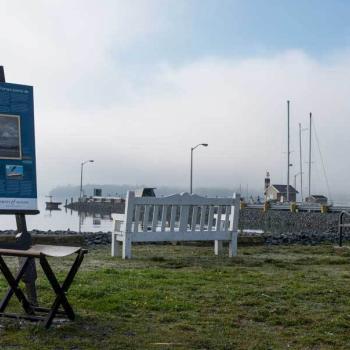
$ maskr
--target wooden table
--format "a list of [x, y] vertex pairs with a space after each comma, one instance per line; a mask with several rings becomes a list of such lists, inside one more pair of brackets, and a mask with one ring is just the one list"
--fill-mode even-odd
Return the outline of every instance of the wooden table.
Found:
[[[0, 269], [8, 283], [10, 287], [0, 304], [0, 316], [18, 319], [24, 319], [38, 322], [43, 321], [46, 329], [50, 327], [56, 315], [65, 316], [74, 321], [75, 315], [73, 309], [68, 300], [66, 294], [73, 281], [76, 274], [77, 273], [85, 255], [88, 251], [79, 247], [58, 246], [50, 245], [34, 245], [29, 249], [25, 250], [5, 249], [0, 249]], [[33, 258], [38, 259], [43, 270], [55, 294], [55, 298], [50, 308], [41, 307], [30, 304], [22, 290], [20, 289], [19, 284], [29, 262]], [[48, 262], [47, 257], [62, 258], [73, 254], [77, 255], [65, 279], [60, 285], [51, 267]], [[2, 256], [17, 257], [25, 258], [15, 277], [11, 272]], [[4, 313], [8, 305], [10, 300], [14, 294], [21, 304], [25, 314]]]

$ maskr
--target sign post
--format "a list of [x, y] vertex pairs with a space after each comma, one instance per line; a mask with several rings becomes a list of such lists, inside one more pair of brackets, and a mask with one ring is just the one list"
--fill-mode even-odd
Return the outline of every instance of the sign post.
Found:
[[[34, 115], [33, 87], [24, 85], [6, 83], [5, 78], [4, 68], [0, 65], [0, 214], [9, 215], [15, 215], [17, 227], [16, 243], [1, 244], [1, 248], [15, 249], [22, 250], [29, 249], [32, 243], [31, 236], [27, 230], [25, 215], [34, 215], [39, 213], [37, 206], [36, 163], [35, 154]], [[35, 286], [36, 274], [35, 260], [31, 259], [22, 278], [25, 283], [29, 300], [31, 303], [36, 304], [36, 290]]]

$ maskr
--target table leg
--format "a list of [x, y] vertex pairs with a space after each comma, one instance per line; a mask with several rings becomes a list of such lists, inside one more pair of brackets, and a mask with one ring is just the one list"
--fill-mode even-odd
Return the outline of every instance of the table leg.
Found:
[[49, 328], [52, 322], [52, 321], [56, 314], [60, 305], [63, 307], [69, 319], [74, 320], [75, 316], [74, 312], [67, 299], [65, 294], [66, 290], [63, 289], [63, 286], [61, 287], [56, 277], [47, 261], [44, 256], [40, 258], [40, 263], [42, 267], [44, 272], [48, 279], [56, 295], [56, 298], [52, 305], [48, 316], [45, 323], [45, 328]]
[[86, 252], [85, 250], [78, 251], [78, 253], [76, 258], [61, 287], [60, 286], [54, 274], [45, 257], [42, 257], [40, 260], [42, 267], [54, 290], [56, 294], [56, 298], [54, 302], [51, 307], [51, 310], [46, 320], [45, 327], [49, 328], [57, 312], [60, 305], [64, 308], [68, 317], [72, 320], [76, 317], [65, 295], [74, 279], [75, 276], [78, 271], [83, 259]]
[[29, 302], [26, 298], [24, 294], [18, 286], [19, 283], [27, 267], [30, 258], [26, 258], [26, 259], [21, 267], [18, 272], [15, 279], [12, 274], [2, 257], [0, 255], [0, 269], [8, 283], [9, 283], [10, 287], [7, 293], [3, 299], [0, 305], [0, 312], [3, 312], [7, 306], [10, 300], [14, 293], [22, 304], [23, 308], [27, 314], [34, 314], [33, 310]]

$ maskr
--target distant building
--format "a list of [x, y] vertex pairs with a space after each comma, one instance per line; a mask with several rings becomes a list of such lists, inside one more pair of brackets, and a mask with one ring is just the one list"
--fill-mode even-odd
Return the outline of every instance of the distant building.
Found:
[[143, 187], [145, 188], [141, 188], [137, 190], [136, 189], [135, 196], [138, 197], [156, 197], [155, 191], [153, 191], [157, 188], [149, 188]]
[[308, 197], [304, 200], [308, 203], [314, 203], [323, 204], [327, 204], [328, 200], [328, 198], [326, 196], [322, 195], [312, 195]]
[[[273, 184], [268, 186], [265, 190], [265, 197], [267, 201], [287, 202], [287, 185], [279, 185]], [[298, 192], [293, 186], [289, 185], [289, 201], [292, 202], [296, 202], [296, 196]]]
[[96, 197], [102, 197], [102, 189], [100, 188], [94, 188], [93, 191], [93, 196]]

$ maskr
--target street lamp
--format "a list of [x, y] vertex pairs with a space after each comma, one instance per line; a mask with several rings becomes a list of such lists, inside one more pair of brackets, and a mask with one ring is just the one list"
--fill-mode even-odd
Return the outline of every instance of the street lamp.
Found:
[[192, 195], [193, 183], [193, 152], [197, 147], [202, 146], [206, 147], [209, 145], [206, 143], [201, 143], [195, 146], [196, 147], [191, 147], [191, 160], [190, 177], [190, 192]]
[[93, 163], [95, 161], [93, 160], [86, 160], [81, 163], [81, 171], [80, 188], [80, 194], [79, 199], [80, 203], [82, 200], [82, 196], [83, 190], [82, 185], [83, 187], [83, 168], [85, 164], [89, 163]]

